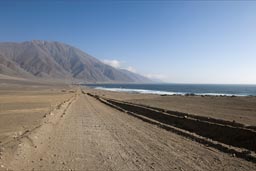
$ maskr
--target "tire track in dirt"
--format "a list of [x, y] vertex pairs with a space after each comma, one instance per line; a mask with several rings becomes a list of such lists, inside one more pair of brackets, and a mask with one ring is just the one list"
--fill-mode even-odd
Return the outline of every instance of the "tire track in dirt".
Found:
[[[245, 136], [246, 139], [242, 141], [249, 145], [248, 147], [254, 148], [253, 142], [256, 140], [249, 138], [254, 137], [253, 135], [249, 136], [243, 134], [243, 132], [254, 134], [254, 130], [249, 130], [242, 128], [235, 128], [229, 126], [227, 127], [218, 124], [214, 125], [214, 123], [210, 123], [203, 121], [203, 123], [199, 120], [195, 120], [187, 118], [188, 117], [182, 118], [171, 115], [167, 115], [166, 113], [162, 113], [162, 111], [158, 111], [155, 109], [146, 108], [145, 106], [141, 106], [130, 103], [123, 102], [111, 99], [107, 99], [96, 96], [89, 94], [91, 96], [112, 107], [136, 117], [152, 124], [154, 124], [183, 136], [187, 137], [199, 142], [215, 148], [219, 150], [253, 162], [256, 162], [256, 158], [254, 152], [243, 149], [234, 148], [218, 142], [209, 140], [207, 136], [206, 138], [192, 134], [186, 131], [196, 130], [196, 133], [203, 133], [203, 135], [208, 135], [211, 137], [212, 132], [216, 138], [216, 136], [222, 140], [233, 142], [229, 140], [230, 137], [237, 140], [236, 136], [240, 138]], [[215, 130], [216, 128], [219, 132], [223, 127], [224, 129], [220, 135], [216, 134]], [[228, 129], [237, 129], [234, 133]], [[225, 133], [227, 133], [226, 137], [222, 135]], [[184, 128], [188, 130], [185, 131], [181, 130]], [[241, 134], [237, 135], [237, 131]], [[236, 137], [232, 137], [233, 134]], [[238, 145], [243, 145], [242, 143]]]
[[[112, 132], [114, 137], [123, 144], [127, 144], [122, 147], [125, 148], [129, 148], [129, 145], [135, 147], [135, 151], [140, 154], [142, 158], [146, 159], [147, 162], [151, 161], [156, 166], [151, 169], [162, 169], [167, 170], [181, 168], [185, 168], [188, 170], [214, 170], [213, 168], [224, 165], [228, 161], [219, 156], [225, 155], [214, 150], [208, 147], [206, 151], [212, 151], [209, 153], [212, 153], [209, 158], [205, 154], [205, 148], [198, 149], [197, 143], [193, 143], [188, 145], [183, 145], [184, 141], [187, 142], [187, 140], [169, 132], [167, 133], [159, 128], [146, 123], [139, 120], [136, 123], [134, 118], [122, 112], [113, 112], [112, 108], [107, 106], [97, 105], [91, 98], [90, 102], [94, 105], [95, 111], [105, 111], [103, 116], [102, 112], [94, 112], [101, 116], [101, 117], [104, 122], [109, 123], [106, 125], [114, 125], [119, 128], [117, 133]], [[214, 165], [214, 167], [207, 167], [206, 162], [209, 166]], [[148, 127], [142, 127], [145, 123]], [[188, 149], [191, 153], [187, 152]], [[132, 120], [129, 123], [128, 120]], [[130, 137], [127, 135], [133, 135]], [[151, 157], [155, 155], [155, 158]], [[185, 151], [182, 149], [185, 148]], [[221, 169], [222, 167], [218, 168]]]
[[150, 124], [112, 108], [85, 94], [78, 92], [76, 97], [67, 108], [67, 104], [46, 117], [45, 126], [40, 127], [37, 131], [29, 136], [33, 140], [34, 146], [25, 142], [18, 148], [23, 150], [16, 153], [16, 155], [9, 164], [9, 169], [16, 170], [199, 170], [203, 171], [208, 170], [220, 170], [224, 168], [226, 170], [255, 170], [256, 166], [249, 162], [229, 156], [211, 148], [207, 148], [198, 143], [189, 140], [183, 137]]
[[[20, 166], [27, 164], [29, 160], [25, 160], [20, 164], [18, 164], [20, 159], [32, 158], [30, 155], [33, 153], [36, 153], [41, 150], [42, 142], [46, 140], [51, 131], [54, 127], [54, 126], [58, 124], [61, 118], [61, 117], [67, 108], [69, 108], [72, 103], [76, 99], [76, 95], [75, 95], [70, 98], [64, 101], [47, 113], [45, 114], [43, 119], [41, 122], [41, 124], [33, 128], [34, 129], [27, 130], [21, 134], [21, 135], [10, 141], [4, 142], [6, 143], [1, 144], [2, 148], [5, 149], [1, 160], [0, 161], [3, 170], [20, 170], [21, 168]], [[32, 159], [30, 160], [33, 161]]]

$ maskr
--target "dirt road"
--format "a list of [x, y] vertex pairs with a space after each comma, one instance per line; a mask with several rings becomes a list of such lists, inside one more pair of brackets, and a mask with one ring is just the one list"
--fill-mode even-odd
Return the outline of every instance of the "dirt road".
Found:
[[18, 140], [19, 144], [14, 156], [3, 156], [3, 163], [0, 169], [23, 170], [203, 170], [256, 170], [255, 164], [229, 155], [185, 138], [150, 124], [105, 105], [93, 98], [85, 94], [79, 92], [76, 96], [51, 113], [38, 130], [29, 134]]

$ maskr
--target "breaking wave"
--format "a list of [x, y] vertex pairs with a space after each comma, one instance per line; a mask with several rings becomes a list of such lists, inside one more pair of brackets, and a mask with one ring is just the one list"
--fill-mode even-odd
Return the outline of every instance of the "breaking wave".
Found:
[[95, 89], [102, 90], [112, 91], [119, 92], [137, 93], [140, 94], [150, 94], [167, 95], [197, 95], [214, 96], [248, 96], [246, 95], [236, 94], [232, 94], [216, 93], [199, 93], [183, 92], [176, 92], [162, 91], [154, 90], [140, 89], [136, 89], [120, 88], [111, 88], [99, 87], [95, 87]]

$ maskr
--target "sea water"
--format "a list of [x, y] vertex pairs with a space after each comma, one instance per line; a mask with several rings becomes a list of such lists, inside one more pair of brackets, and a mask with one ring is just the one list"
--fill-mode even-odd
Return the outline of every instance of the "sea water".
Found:
[[86, 86], [92, 87], [96, 89], [107, 90], [111, 91], [126, 92], [134, 93], [149, 94], [171, 95], [184, 95], [188, 94], [199, 95], [203, 95], [224, 96], [256, 96], [256, 85], [240, 85], [208, 84], [86, 84]]

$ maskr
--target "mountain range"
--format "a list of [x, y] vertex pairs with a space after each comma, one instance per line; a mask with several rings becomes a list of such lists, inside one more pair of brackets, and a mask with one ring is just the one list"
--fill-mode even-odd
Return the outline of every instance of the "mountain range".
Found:
[[38, 40], [33, 40], [19, 43], [9, 42], [0, 43], [0, 74], [24, 78], [32, 78], [41, 79], [73, 81], [83, 83], [149, 83], [153, 81], [141, 75], [122, 69], [118, 69], [108, 65], [75, 47], [63, 43]]

